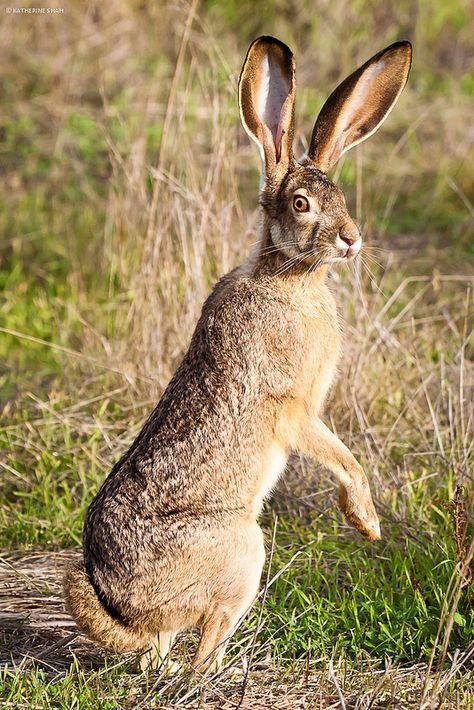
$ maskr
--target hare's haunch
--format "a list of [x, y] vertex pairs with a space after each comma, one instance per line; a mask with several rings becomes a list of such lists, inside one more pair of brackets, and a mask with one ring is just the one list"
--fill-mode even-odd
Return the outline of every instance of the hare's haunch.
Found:
[[219, 667], [229, 636], [256, 596], [264, 559], [263, 538], [257, 520], [264, 498], [270, 494], [293, 449], [309, 454], [335, 474], [340, 484], [340, 502], [347, 519], [368, 539], [380, 538], [380, 530], [366, 475], [354, 456], [320, 419], [325, 398], [334, 376], [340, 345], [339, 324], [333, 297], [325, 282], [329, 265], [354, 258], [362, 247], [359, 231], [347, 211], [342, 191], [325, 176], [343, 152], [375, 132], [391, 110], [406, 83], [411, 63], [411, 45], [400, 41], [377, 54], [346, 79], [333, 91], [317, 118], [307, 155], [297, 162], [292, 153], [295, 84], [293, 55], [287, 46], [276, 39], [264, 36], [253, 42], [246, 57], [238, 88], [243, 126], [260, 149], [263, 167], [260, 238], [255, 252], [239, 267], [221, 279], [205, 303], [188, 351], [162, 397], [134, 444], [115, 466], [88, 510], [84, 532], [84, 562], [66, 570], [63, 594], [78, 627], [106, 648], [143, 653], [143, 666], [164, 662], [175, 633], [199, 624], [203, 634], [192, 665], [199, 670]]

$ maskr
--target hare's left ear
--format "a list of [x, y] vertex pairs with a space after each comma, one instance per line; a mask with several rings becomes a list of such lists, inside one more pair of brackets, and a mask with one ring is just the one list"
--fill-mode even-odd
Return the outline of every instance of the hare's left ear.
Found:
[[320, 171], [327, 172], [345, 151], [364, 140], [375, 132], [387, 117], [405, 86], [411, 66], [411, 44], [407, 41], [398, 41], [375, 55], [340, 84], [330, 96], [322, 108], [314, 127], [308, 157]]
[[275, 183], [284, 176], [292, 159], [292, 150], [295, 82], [294, 78], [295, 68], [292, 52], [284, 43], [272, 37], [262, 36], [254, 41], [249, 48], [239, 81], [239, 102], [243, 126], [249, 135], [258, 144], [263, 160], [265, 177]]

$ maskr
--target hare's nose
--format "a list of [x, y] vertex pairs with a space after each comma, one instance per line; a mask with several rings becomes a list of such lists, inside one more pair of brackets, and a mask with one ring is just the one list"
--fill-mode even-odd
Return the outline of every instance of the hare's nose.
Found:
[[359, 231], [355, 224], [347, 224], [339, 230], [339, 235], [342, 240], [350, 247], [351, 246], [360, 239]]
[[350, 246], [352, 246], [357, 240], [342, 233], [341, 232], [340, 236], [342, 240]]

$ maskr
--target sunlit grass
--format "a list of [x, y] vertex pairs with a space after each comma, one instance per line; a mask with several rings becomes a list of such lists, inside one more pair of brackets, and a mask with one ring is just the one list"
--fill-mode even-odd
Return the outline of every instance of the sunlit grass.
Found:
[[[4, 55], [0, 155], [5, 188], [0, 199], [0, 447], [0, 548], [5, 554], [80, 548], [84, 513], [109, 470], [133, 440], [185, 351], [202, 303], [215, 280], [242, 260], [257, 237], [258, 157], [239, 124], [236, 96], [237, 75], [249, 40], [262, 33], [274, 33], [295, 48], [298, 70], [296, 153], [303, 152], [317, 112], [335, 83], [382, 46], [404, 36], [414, 41], [414, 66], [406, 92], [378, 134], [339, 163], [332, 177], [344, 187], [351, 213], [361, 223], [367, 247], [363, 265], [335, 275], [332, 285], [346, 325], [340, 375], [328, 405], [327, 419], [367, 469], [383, 526], [383, 539], [374, 545], [359, 538], [338, 515], [332, 482], [313, 463], [296, 458], [262, 517], [270, 563], [269, 579], [276, 577], [231, 644], [229, 659], [247, 656], [255, 633], [255, 664], [272, 661], [252, 689], [306, 678], [311, 699], [339, 697], [334, 675], [346, 696], [362, 703], [417, 702], [422, 698], [427, 661], [434, 659], [425, 691], [444, 707], [471, 707], [473, 680], [467, 669], [474, 638], [472, 582], [463, 586], [455, 602], [450, 589], [459, 584], [462, 559], [449, 508], [460, 485], [467, 511], [466, 545], [472, 537], [473, 480], [472, 311], [474, 169], [470, 156], [473, 85], [468, 65], [473, 35], [466, 2], [402, 3], [381, 8], [349, 0], [300, 4], [292, 14], [280, 0], [271, 0], [256, 13], [254, 2], [202, 3], [187, 35], [183, 32], [192, 4], [109, 3], [107, 10], [69, 5], [64, 18], [5, 17], [0, 32]], [[111, 665], [90, 671], [77, 661], [69, 668], [36, 664], [2, 669], [0, 699], [10, 707], [114, 707], [158, 706], [191, 691], [160, 685], [134, 673], [133, 664], [113, 658]], [[66, 647], [56, 655], [69, 660]], [[452, 629], [446, 622], [452, 607]]]

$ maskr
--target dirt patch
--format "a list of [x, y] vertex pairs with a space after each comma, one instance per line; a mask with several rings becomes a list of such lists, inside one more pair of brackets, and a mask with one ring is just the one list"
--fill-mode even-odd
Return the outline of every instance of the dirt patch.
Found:
[[78, 558], [78, 552], [60, 551], [62, 552], [35, 552], [25, 556], [13, 554], [0, 556], [0, 664], [15, 664], [38, 661], [53, 670], [62, 671], [69, 668], [75, 655], [87, 668], [99, 666], [103, 660], [104, 655], [96, 645], [89, 641], [81, 634], [65, 608], [61, 593], [61, 580], [63, 571], [67, 563]]

